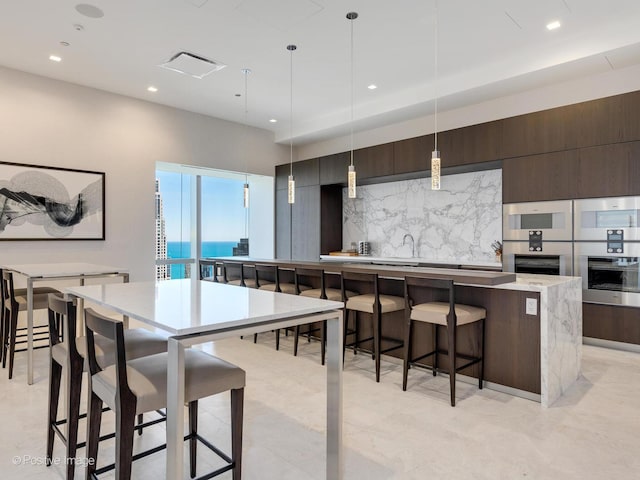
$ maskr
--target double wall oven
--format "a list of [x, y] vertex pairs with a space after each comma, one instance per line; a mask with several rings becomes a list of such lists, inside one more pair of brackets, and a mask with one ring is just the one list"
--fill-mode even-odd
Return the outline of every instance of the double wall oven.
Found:
[[573, 248], [572, 240], [573, 224], [573, 201], [556, 201], [507, 204], [503, 205], [503, 270], [511, 272], [556, 275], [572, 275], [573, 267], [573, 260], [572, 256]]
[[617, 198], [575, 200], [575, 215], [574, 274], [583, 278], [583, 301], [587, 302], [617, 305], [640, 306], [640, 197], [623, 197]]

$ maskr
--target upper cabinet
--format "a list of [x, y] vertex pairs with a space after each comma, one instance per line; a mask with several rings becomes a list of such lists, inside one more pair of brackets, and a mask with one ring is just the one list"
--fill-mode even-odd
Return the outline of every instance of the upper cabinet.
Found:
[[[393, 175], [394, 143], [386, 144], [360, 149], [354, 151], [354, 164], [358, 181], [371, 178]], [[348, 168], [350, 164], [350, 151], [327, 156], [320, 159], [320, 185], [345, 184], [346, 186]]]
[[577, 187], [576, 198], [640, 195], [640, 142], [622, 143], [579, 149], [578, 154]]
[[510, 203], [547, 200], [640, 195], [640, 142], [627, 142], [599, 146], [565, 150], [558, 152], [534, 155], [511, 159], [503, 163], [503, 203]]
[[320, 170], [320, 185], [343, 184], [347, 184], [347, 173], [350, 156], [350, 152], [344, 152], [342, 153], [321, 157], [319, 166]]
[[535, 155], [511, 159], [503, 163], [502, 171], [503, 193], [503, 203], [512, 203], [549, 200], [571, 199], [576, 197], [578, 164], [577, 154], [575, 150]]
[[284, 189], [288, 188], [288, 177], [292, 170], [297, 188], [299, 186], [319, 185], [319, 159], [315, 158], [315, 159], [294, 162], [292, 166], [289, 164], [285, 164], [276, 166], [276, 189]]
[[393, 143], [393, 174], [400, 174], [411, 173], [423, 170], [430, 170], [430, 165], [431, 151], [433, 148], [433, 135], [410, 138]]
[[[445, 176], [449, 168], [502, 160], [504, 201], [524, 201], [638, 194], [638, 147], [634, 142], [640, 142], [640, 91], [629, 93], [440, 132], [438, 134], [438, 144]], [[358, 180], [371, 184], [377, 177], [386, 180], [393, 175], [429, 175], [431, 154], [435, 144], [434, 134], [417, 137], [360, 149], [354, 151], [354, 163]], [[293, 165], [297, 186], [318, 185], [346, 185], [350, 155], [348, 151], [312, 160], [297, 162]], [[289, 172], [289, 165], [276, 166], [276, 189], [285, 189]]]
[[357, 178], [362, 180], [372, 178], [393, 175], [394, 171], [394, 143], [385, 144], [359, 149], [354, 151], [354, 163], [357, 174]]

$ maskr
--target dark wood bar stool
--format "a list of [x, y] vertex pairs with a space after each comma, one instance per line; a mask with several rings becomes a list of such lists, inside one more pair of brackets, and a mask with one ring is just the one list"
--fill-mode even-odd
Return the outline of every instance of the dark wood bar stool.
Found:
[[254, 273], [248, 273], [248, 270], [254, 268], [251, 266], [246, 266], [242, 263], [230, 262], [223, 262], [222, 265], [223, 277], [224, 283], [240, 286], [253, 288], [255, 285]]
[[[18, 328], [18, 318], [19, 312], [27, 312], [27, 289], [14, 289], [13, 272], [1, 270], [2, 274], [2, 284], [0, 289], [2, 296], [1, 334], [2, 340], [1, 355], [3, 368], [6, 368], [7, 357], [9, 361], [8, 378], [12, 380], [15, 353], [26, 351], [26, 348], [16, 348], [27, 343], [27, 328]], [[47, 309], [48, 294], [59, 291], [49, 287], [33, 288], [33, 311]], [[33, 343], [49, 339], [48, 325], [33, 326]], [[48, 348], [48, 343], [33, 347], [35, 349]]]
[[[127, 361], [123, 324], [87, 309], [85, 315], [90, 396], [88, 415], [87, 452], [87, 479], [96, 478], [100, 474], [115, 468], [115, 478], [119, 480], [130, 480], [133, 458], [134, 421], [136, 415], [166, 407], [167, 401], [167, 369], [168, 354], [162, 353]], [[191, 478], [196, 477], [196, 457], [198, 440], [217, 455], [227, 464], [200, 478], [210, 478], [233, 469], [233, 480], [241, 480], [243, 408], [245, 373], [242, 369], [225, 361], [195, 349], [186, 349], [184, 357], [185, 400], [188, 404], [189, 420], [189, 432], [185, 439], [189, 441]], [[197, 422], [198, 399], [231, 390], [231, 458], [198, 434]], [[98, 469], [96, 465], [103, 403], [116, 413], [116, 463]], [[115, 344], [116, 364], [104, 368], [99, 365], [96, 354], [96, 342], [101, 336]], [[135, 459], [147, 456], [163, 449], [164, 445], [136, 455]]]
[[[340, 302], [344, 301], [341, 288], [326, 288], [325, 283], [324, 270], [312, 268], [298, 268], [295, 269], [295, 283], [298, 290], [298, 295], [305, 297], [333, 300]], [[322, 365], [324, 365], [325, 357], [325, 340], [327, 328], [327, 322], [320, 322], [320, 325], [310, 323], [306, 325], [306, 332], [308, 340], [310, 342], [312, 333], [320, 333], [320, 348]], [[294, 330], [293, 353], [296, 357], [298, 354], [298, 342], [300, 335], [300, 325], [296, 325]], [[349, 292], [351, 297], [354, 292]], [[308, 285], [312, 283], [316, 285]]]
[[[342, 292], [351, 291], [359, 292], [346, 300], [345, 311], [344, 347], [353, 345], [356, 354], [358, 345], [364, 341], [373, 340], [373, 357], [375, 361], [376, 382], [380, 382], [380, 364], [381, 354], [401, 348], [403, 344], [402, 340], [382, 336], [382, 316], [387, 313], [404, 310], [405, 302], [403, 297], [379, 294], [379, 280], [377, 273], [360, 273], [342, 272]], [[366, 313], [372, 317], [373, 336], [363, 339], [359, 339], [358, 316], [356, 312]], [[391, 342], [395, 345], [384, 350], [381, 349], [381, 343], [383, 339]], [[355, 340], [347, 345], [347, 337], [351, 334], [355, 335]], [[352, 318], [353, 329], [348, 329], [349, 318]]]
[[222, 262], [216, 261], [209, 262], [209, 261], [203, 262], [202, 261], [200, 265], [200, 280], [212, 281], [218, 283], [225, 283], [224, 276], [224, 268]]
[[[49, 406], [48, 419], [46, 457], [47, 465], [51, 464], [55, 435], [59, 437], [66, 447], [66, 459], [75, 459], [77, 449], [84, 446], [84, 442], [78, 444], [78, 421], [85, 415], [79, 415], [84, 361], [86, 354], [86, 340], [84, 336], [76, 337], [76, 307], [73, 301], [67, 301], [58, 295], [52, 294], [48, 298], [48, 314], [50, 338]], [[127, 348], [127, 358], [132, 359], [167, 351], [166, 338], [143, 329], [125, 329], [124, 334], [124, 341]], [[115, 348], [114, 343], [100, 336], [96, 341], [95, 351], [97, 360], [103, 368], [115, 362]], [[57, 419], [62, 374], [63, 370], [67, 379], [65, 393], [66, 419]], [[66, 480], [72, 480], [74, 476], [74, 462], [67, 462]], [[66, 436], [60, 428], [63, 423], [67, 425]], [[138, 425], [140, 434], [146, 425]], [[112, 435], [106, 435], [103, 439], [112, 437]], [[141, 417], [138, 423], [142, 423]]]
[[[275, 265], [263, 264], [255, 264], [254, 271], [255, 276], [254, 280], [255, 288], [263, 290], [274, 291], [279, 291], [279, 285], [278, 270]], [[276, 338], [276, 350], [279, 350], [280, 332], [278, 328], [275, 332]], [[258, 334], [254, 333], [254, 343], [257, 343]]]
[[[275, 275], [276, 280], [274, 284], [270, 285], [267, 285], [262, 289], [294, 295], [298, 295], [300, 291], [311, 289], [311, 286], [303, 285], [297, 286], [295, 279], [295, 269], [284, 269], [275, 265], [265, 265], [265, 267], [269, 267], [277, 272]], [[291, 282], [282, 281], [282, 279], [290, 276]]]
[[[403, 390], [406, 391], [409, 365], [422, 359], [433, 356], [433, 375], [437, 375], [438, 367], [438, 353], [447, 354], [449, 363], [448, 371], [450, 379], [450, 397], [451, 405], [455, 407], [455, 388], [456, 372], [480, 362], [480, 369], [478, 382], [479, 388], [483, 389], [484, 357], [484, 333], [486, 314], [485, 308], [455, 303], [455, 288], [453, 280], [440, 279], [406, 276], [405, 281], [405, 296], [406, 304], [405, 315], [406, 321], [404, 349], [403, 378]], [[474, 323], [481, 322], [480, 333], [480, 355], [476, 357], [457, 352], [456, 340], [458, 327]], [[411, 347], [412, 335], [412, 326], [415, 321], [432, 324], [433, 350], [414, 358]], [[438, 302], [417, 303], [415, 299], [420, 290], [434, 289], [446, 291], [448, 302]], [[437, 330], [438, 325], [447, 328], [448, 350], [438, 349]], [[468, 361], [462, 365], [457, 366], [457, 357]]]
[[255, 279], [254, 277], [255, 288], [263, 290], [274, 291], [279, 291], [279, 285], [278, 270], [277, 266], [268, 264], [255, 264]]

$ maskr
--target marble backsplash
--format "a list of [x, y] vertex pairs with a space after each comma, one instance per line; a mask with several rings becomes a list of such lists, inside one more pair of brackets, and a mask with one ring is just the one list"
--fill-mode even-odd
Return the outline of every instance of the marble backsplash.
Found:
[[491, 247], [491, 242], [502, 239], [502, 173], [500, 169], [442, 176], [442, 190], [436, 191], [431, 190], [430, 178], [358, 186], [356, 199], [348, 199], [347, 188], [343, 189], [343, 248], [350, 248], [363, 240], [370, 242], [372, 255], [382, 257], [412, 257], [412, 247], [409, 239], [403, 247], [403, 236], [408, 233], [415, 239], [415, 257], [447, 261], [495, 261], [495, 255]]

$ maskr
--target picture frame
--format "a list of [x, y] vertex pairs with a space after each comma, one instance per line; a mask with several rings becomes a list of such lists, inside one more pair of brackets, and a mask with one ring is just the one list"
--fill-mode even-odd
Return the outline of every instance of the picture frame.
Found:
[[105, 240], [105, 173], [94, 171], [6, 162], [0, 162], [0, 240], [22, 241], [29, 240]]

